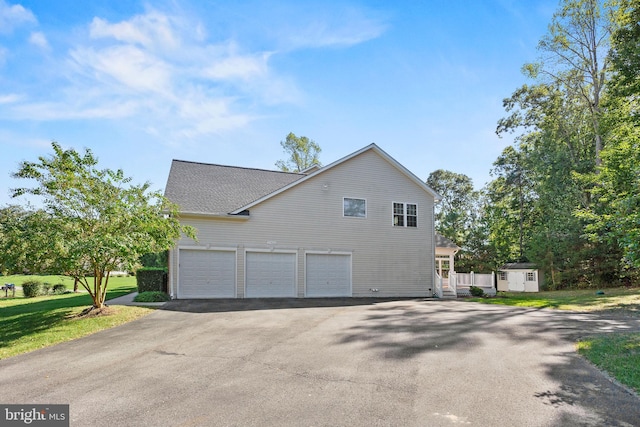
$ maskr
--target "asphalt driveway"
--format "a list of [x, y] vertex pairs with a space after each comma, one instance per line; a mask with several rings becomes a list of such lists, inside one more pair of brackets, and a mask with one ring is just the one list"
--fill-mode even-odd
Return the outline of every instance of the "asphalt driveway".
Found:
[[573, 341], [580, 335], [602, 331], [640, 329], [640, 319], [602, 319], [592, 315], [457, 302], [416, 300], [391, 301], [351, 300], [284, 300], [172, 302], [166, 308], [134, 322], [75, 341], [0, 361], [0, 403], [70, 403], [71, 426], [392, 426], [442, 426], [457, 425], [492, 426], [627, 426], [640, 425], [640, 399], [601, 374], [573, 352]]

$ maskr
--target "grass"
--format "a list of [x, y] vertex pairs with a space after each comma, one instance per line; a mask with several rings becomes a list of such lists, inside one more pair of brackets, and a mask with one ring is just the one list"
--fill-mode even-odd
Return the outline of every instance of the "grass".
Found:
[[[49, 275], [45, 276], [39, 275], [13, 275], [9, 276], [0, 276], [0, 284], [11, 283], [21, 287], [24, 282], [31, 280], [36, 280], [53, 285], [60, 283], [64, 285], [69, 290], [73, 290], [74, 280], [68, 276], [56, 275]], [[122, 277], [118, 276], [109, 278], [109, 288], [112, 289], [123, 287], [130, 287], [134, 289], [130, 292], [136, 291], [136, 278], [133, 276], [128, 276]], [[78, 290], [84, 290], [84, 287], [80, 284], [78, 284]], [[89, 284], [93, 283], [89, 278]]]
[[[575, 290], [553, 291], [534, 293], [500, 293], [496, 298], [472, 298], [468, 300], [484, 303], [537, 308], [550, 308], [564, 310], [612, 314], [635, 317], [640, 316], [640, 288], [607, 288], [602, 295], [597, 294], [595, 290]], [[579, 353], [620, 382], [640, 393], [640, 332], [633, 333], [609, 333], [583, 339], [576, 344]]]
[[601, 369], [607, 372], [619, 381], [624, 384], [635, 390], [636, 393], [640, 393], [640, 333], [622, 333], [620, 334], [610, 334], [583, 340], [577, 343], [577, 351]]
[[[21, 291], [16, 291], [16, 298], [0, 298], [0, 359], [2, 359], [78, 338], [125, 323], [150, 313], [153, 309], [140, 307], [120, 306], [112, 307], [110, 315], [82, 318], [74, 317], [85, 308], [92, 305], [92, 300], [88, 293], [84, 292], [28, 298], [22, 297]], [[110, 279], [106, 300], [136, 291], [135, 277], [115, 277]], [[13, 283], [20, 287], [25, 280], [36, 279], [53, 284], [63, 283], [71, 289], [74, 281], [62, 276], [9, 276], [0, 278], [0, 283]]]
[[543, 308], [551, 308], [565, 310], [594, 312], [595, 311], [623, 311], [624, 313], [640, 315], [640, 288], [609, 288], [604, 290], [604, 295], [597, 295], [595, 290], [574, 290], [552, 291], [533, 293], [501, 292], [494, 298], [471, 298], [467, 300], [488, 304], [495, 304], [526, 307]]

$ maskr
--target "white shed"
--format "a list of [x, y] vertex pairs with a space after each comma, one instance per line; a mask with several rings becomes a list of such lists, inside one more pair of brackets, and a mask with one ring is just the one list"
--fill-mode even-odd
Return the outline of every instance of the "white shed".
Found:
[[542, 271], [538, 270], [534, 264], [530, 263], [507, 263], [498, 270], [497, 279], [497, 291], [524, 292], [538, 292], [544, 283], [544, 276]]

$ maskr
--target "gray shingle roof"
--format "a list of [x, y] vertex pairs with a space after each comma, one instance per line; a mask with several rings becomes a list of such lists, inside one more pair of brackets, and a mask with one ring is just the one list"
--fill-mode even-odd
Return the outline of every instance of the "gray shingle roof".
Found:
[[460, 249], [454, 242], [438, 233], [436, 233], [436, 247], [445, 248]]
[[536, 265], [534, 263], [522, 262], [516, 262], [512, 263], [507, 263], [502, 266], [499, 270], [508, 270], [527, 269], [537, 269]]
[[179, 205], [181, 212], [188, 213], [227, 214], [285, 186], [304, 177], [304, 174], [292, 173], [192, 162], [177, 160], [173, 159], [164, 195], [173, 202]]

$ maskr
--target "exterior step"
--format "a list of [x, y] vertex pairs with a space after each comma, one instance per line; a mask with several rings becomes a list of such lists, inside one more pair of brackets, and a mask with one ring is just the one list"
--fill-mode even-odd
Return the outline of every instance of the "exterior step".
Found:
[[443, 294], [442, 298], [445, 299], [456, 299], [457, 297], [455, 293], [453, 291], [449, 290], [443, 290]]

